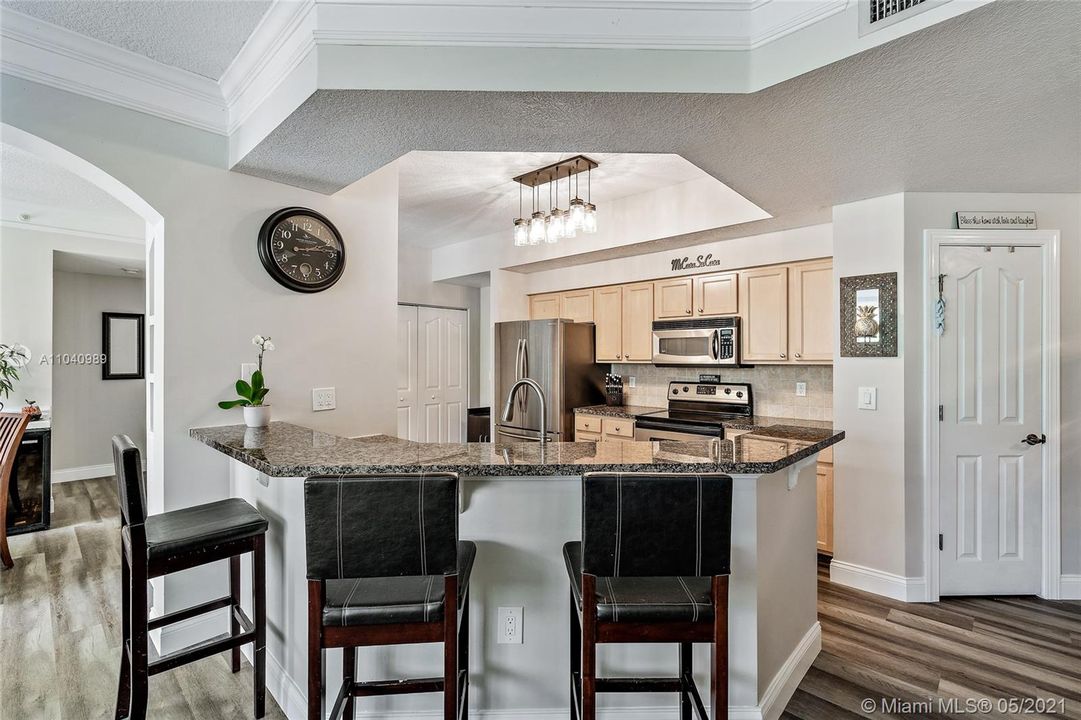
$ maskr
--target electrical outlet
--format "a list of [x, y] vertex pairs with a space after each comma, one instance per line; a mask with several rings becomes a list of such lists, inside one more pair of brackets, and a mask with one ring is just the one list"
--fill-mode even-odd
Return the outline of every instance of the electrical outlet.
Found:
[[523, 644], [522, 624], [523, 616], [523, 607], [499, 607], [497, 614], [498, 621], [497, 634], [497, 644]]
[[796, 396], [801, 397], [805, 397], [807, 393], [807, 387], [805, 382], [797, 382], [795, 388], [795, 392]]
[[627, 381], [627, 387], [632, 388], [636, 387], [636, 376], [628, 376]]
[[332, 410], [336, 408], [335, 388], [317, 388], [312, 390], [312, 411], [321, 411]]
[[240, 376], [242, 379], [249, 380], [258, 368], [258, 363], [242, 363], [241, 365]]

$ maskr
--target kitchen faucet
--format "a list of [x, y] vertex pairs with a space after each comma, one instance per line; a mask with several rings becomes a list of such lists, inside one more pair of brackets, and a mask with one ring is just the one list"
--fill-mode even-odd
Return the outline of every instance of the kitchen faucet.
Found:
[[513, 419], [514, 410], [513, 405], [516, 394], [518, 390], [521, 386], [528, 386], [535, 390], [540, 400], [540, 414], [541, 418], [540, 431], [540, 442], [543, 446], [547, 440], [547, 414], [546, 399], [542, 388], [537, 382], [529, 378], [521, 378], [511, 386], [502, 415], [502, 422], [508, 422]]

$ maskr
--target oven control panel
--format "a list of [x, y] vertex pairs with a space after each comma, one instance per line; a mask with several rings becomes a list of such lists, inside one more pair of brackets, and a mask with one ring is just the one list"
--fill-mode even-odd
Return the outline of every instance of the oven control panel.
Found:
[[706, 383], [673, 381], [669, 383], [668, 401], [677, 400], [731, 404], [736, 405], [746, 405], [750, 403], [751, 393], [751, 385], [744, 383]]

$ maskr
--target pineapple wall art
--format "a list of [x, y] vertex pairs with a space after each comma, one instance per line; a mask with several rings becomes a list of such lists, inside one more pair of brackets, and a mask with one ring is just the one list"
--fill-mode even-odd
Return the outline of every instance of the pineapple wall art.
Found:
[[845, 277], [840, 278], [840, 309], [841, 355], [845, 357], [897, 357], [897, 273], [882, 273], [880, 274]]

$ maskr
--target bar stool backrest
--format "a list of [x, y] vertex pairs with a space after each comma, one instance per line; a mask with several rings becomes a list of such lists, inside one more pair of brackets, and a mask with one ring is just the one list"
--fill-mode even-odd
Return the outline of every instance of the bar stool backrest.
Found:
[[584, 573], [601, 577], [704, 577], [729, 574], [731, 549], [732, 479], [726, 475], [714, 475], [601, 473], [583, 475], [583, 523], [582, 568]]
[[112, 438], [113, 457], [122, 517], [122, 525], [141, 525], [145, 523], [147, 515], [145, 480], [139, 447], [126, 435], [117, 435]]
[[307, 478], [304, 487], [307, 576], [311, 580], [457, 574], [458, 510], [458, 476], [454, 474], [322, 476]]

